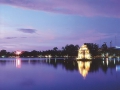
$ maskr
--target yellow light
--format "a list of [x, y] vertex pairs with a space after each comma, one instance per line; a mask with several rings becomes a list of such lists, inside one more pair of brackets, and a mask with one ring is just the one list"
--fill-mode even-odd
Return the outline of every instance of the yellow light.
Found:
[[91, 59], [91, 55], [88, 48], [87, 49], [87, 45], [82, 45], [78, 52], [78, 58], [76, 59]]
[[78, 69], [80, 74], [85, 78], [87, 75], [90, 68], [90, 63], [92, 62], [88, 61], [86, 62], [78, 61], [77, 60], [78, 65]]

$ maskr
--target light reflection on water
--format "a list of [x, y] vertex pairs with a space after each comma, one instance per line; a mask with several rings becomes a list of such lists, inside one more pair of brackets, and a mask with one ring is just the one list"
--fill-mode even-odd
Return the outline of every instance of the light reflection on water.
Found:
[[16, 68], [21, 68], [21, 59], [20, 58], [16, 58]]
[[85, 78], [87, 75], [90, 68], [90, 65], [91, 61], [87, 61], [85, 62], [81, 61], [77, 61], [78, 65], [78, 69], [81, 75]]
[[56, 59], [44, 58], [22, 58], [16, 57], [18, 58], [10, 58], [0, 59], [0, 90], [120, 90], [120, 85], [119, 87], [120, 79], [120, 62], [119, 60], [106, 58], [100, 60], [86, 61], [79, 61], [68, 59], [69, 60], [54, 58]]

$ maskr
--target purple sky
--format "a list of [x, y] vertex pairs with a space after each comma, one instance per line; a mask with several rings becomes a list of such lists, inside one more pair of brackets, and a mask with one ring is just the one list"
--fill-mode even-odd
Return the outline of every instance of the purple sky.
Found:
[[51, 49], [56, 46], [60, 49], [67, 44], [75, 44], [82, 45], [82, 44], [87, 42], [92, 43], [96, 43], [101, 45], [103, 42], [107, 42], [108, 46], [109, 46], [110, 41], [112, 41], [112, 45], [115, 46], [120, 46], [120, 0], [0, 0], [0, 49], [5, 49], [9, 51], [20, 50], [44, 50]]

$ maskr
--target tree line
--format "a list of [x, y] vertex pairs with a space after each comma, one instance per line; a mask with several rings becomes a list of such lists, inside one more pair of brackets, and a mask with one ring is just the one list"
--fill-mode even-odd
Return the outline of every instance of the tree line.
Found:
[[[61, 48], [63, 49], [58, 49], [58, 47], [54, 47], [54, 48], [50, 50], [40, 51], [36, 50], [28, 51], [22, 51], [22, 53], [18, 56], [23, 57], [40, 57], [49, 56], [56, 57], [60, 57], [67, 56], [65, 57], [70, 56], [77, 56], [78, 54], [79, 45], [68, 44], [64, 47]], [[0, 57], [5, 57], [16, 56], [15, 51], [13, 52], [9, 52], [5, 50], [1, 50], [0, 53]]]
[[[47, 56], [58, 57], [77, 57], [78, 55], [78, 51], [80, 47], [78, 46], [80, 45], [67, 44], [67, 45], [63, 47], [60, 49], [57, 48], [59, 47], [54, 47], [54, 48], [50, 50], [40, 51], [35, 50], [29, 51], [22, 51], [22, 53], [18, 56], [22, 57], [43, 57]], [[120, 50], [116, 49], [112, 47], [108, 47], [106, 43], [103, 43], [101, 47], [99, 48], [100, 47], [96, 44], [90, 43], [84, 43], [85, 46], [86, 44], [88, 48], [92, 57], [101, 56], [103, 53], [106, 57], [107, 53], [109, 55], [116, 56], [120, 56]], [[15, 53], [15, 51], [13, 52], [9, 52], [5, 50], [1, 50], [0, 53], [0, 57], [6, 57], [17, 56]]]

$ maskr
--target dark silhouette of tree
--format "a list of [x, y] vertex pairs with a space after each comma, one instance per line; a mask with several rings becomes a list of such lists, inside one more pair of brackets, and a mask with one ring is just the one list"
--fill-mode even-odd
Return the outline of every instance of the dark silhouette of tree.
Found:
[[7, 55], [7, 51], [5, 50], [1, 50], [0, 52], [0, 56], [6, 56]]
[[97, 54], [98, 56], [98, 49], [99, 49], [97, 44], [89, 43], [84, 43], [86, 46], [87, 44], [87, 46], [90, 51], [92, 57], [96, 56]]
[[71, 44], [69, 46], [68, 44], [64, 47], [62, 47], [62, 55], [75, 56], [77, 56], [79, 47], [80, 46]]
[[56, 47], [54, 47], [53, 50], [56, 51], [59, 49]]
[[106, 42], [104, 42], [104, 43], [101, 47], [102, 50], [105, 51], [106, 51], [108, 47], [107, 46]]

